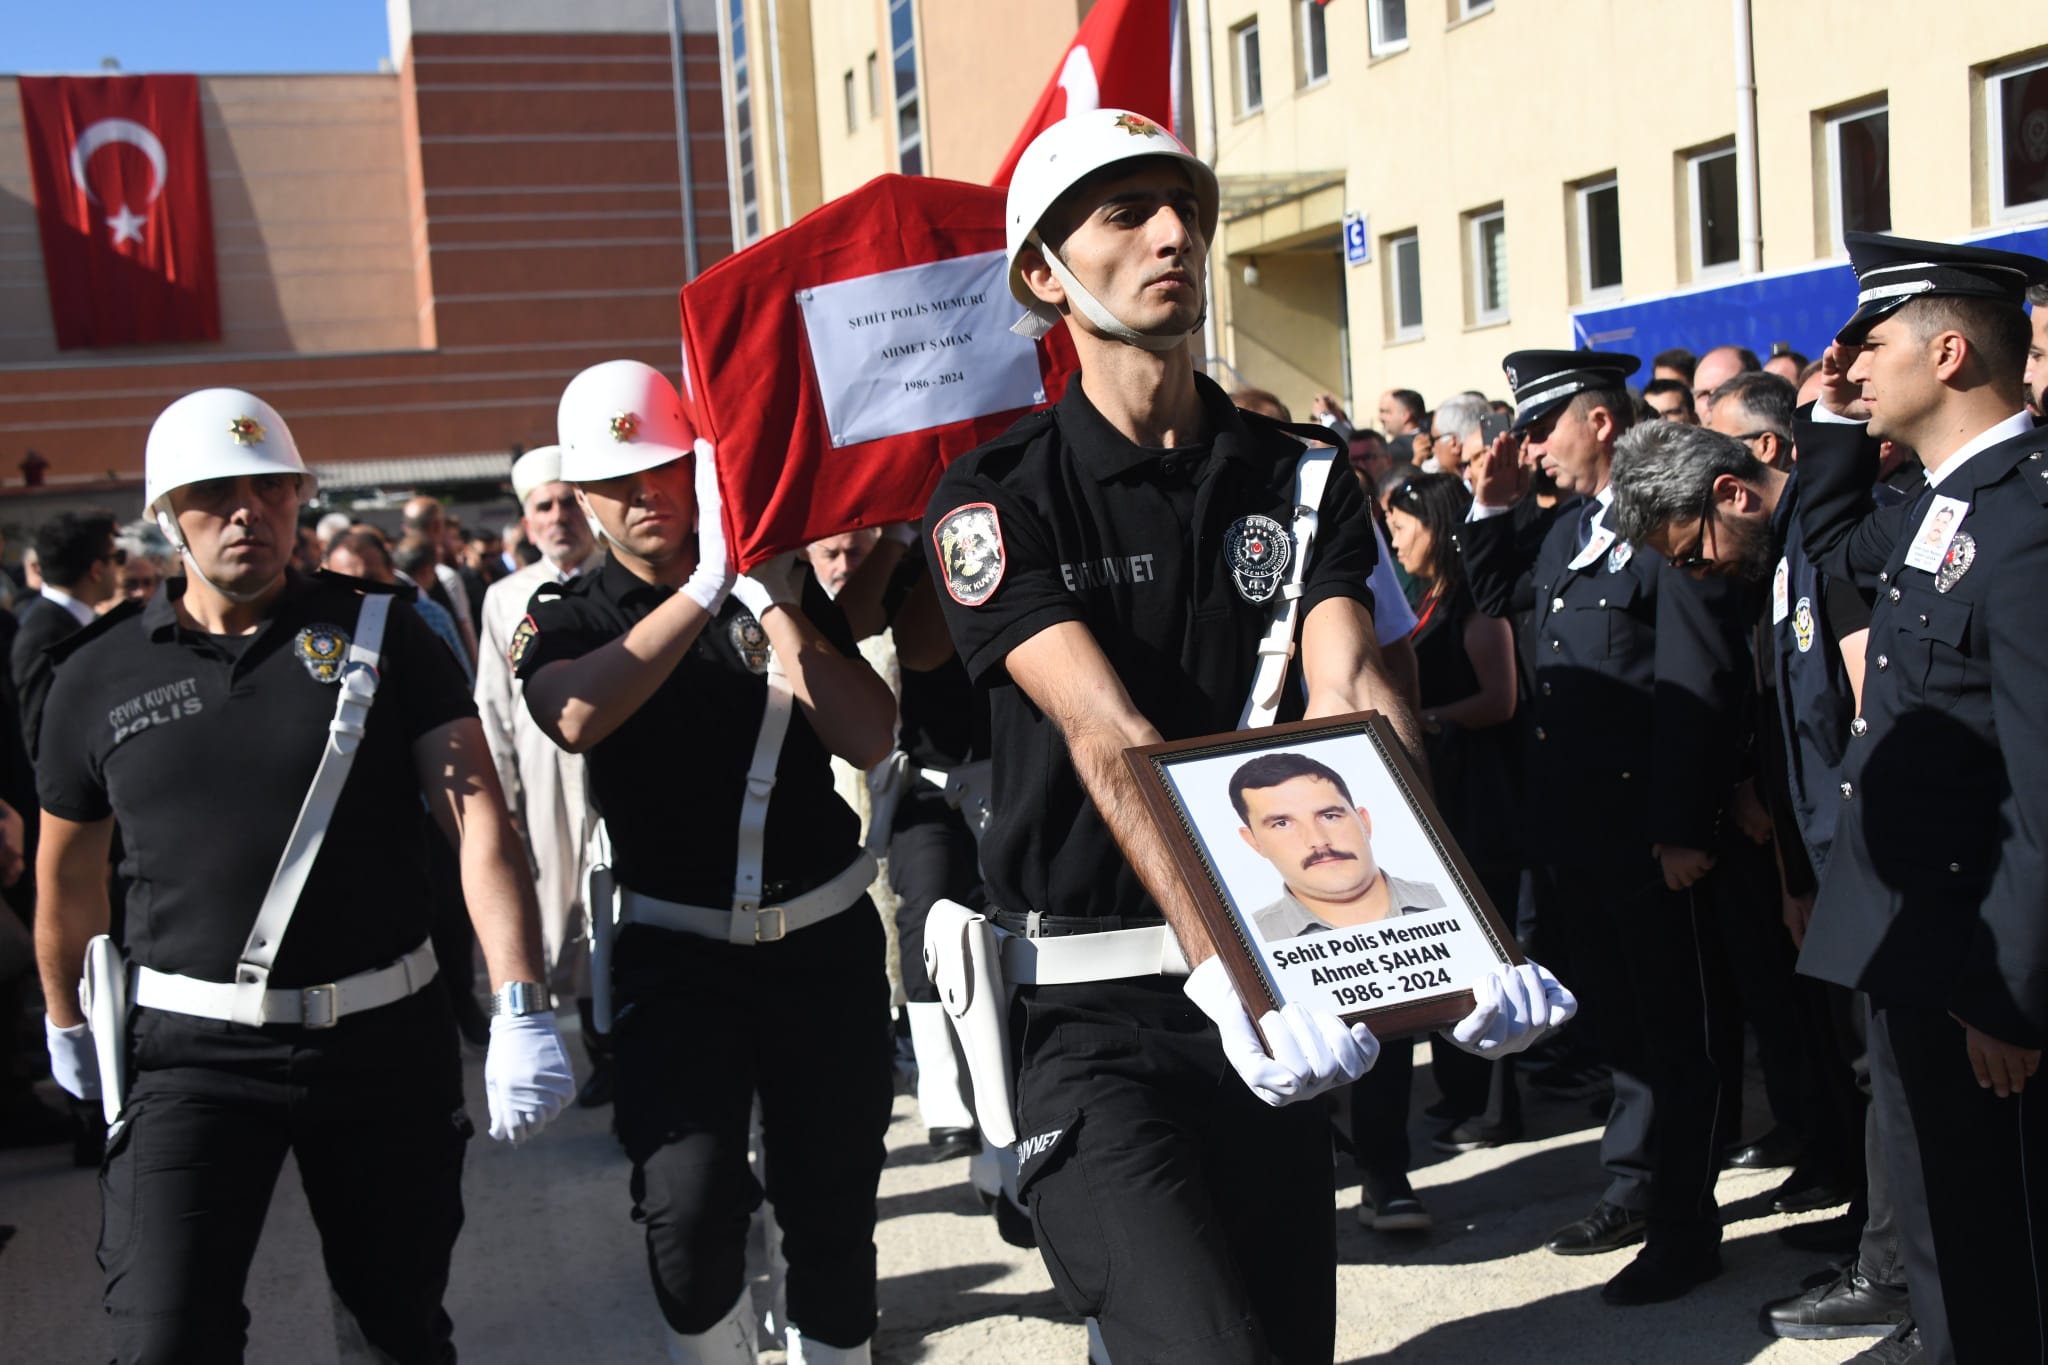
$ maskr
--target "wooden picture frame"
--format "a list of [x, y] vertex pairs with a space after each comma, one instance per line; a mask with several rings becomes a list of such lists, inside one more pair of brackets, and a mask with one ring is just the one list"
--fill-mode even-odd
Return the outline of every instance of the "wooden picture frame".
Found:
[[1243, 1003], [1254, 1019], [1295, 1000], [1368, 1024], [1378, 1037], [1395, 1038], [1444, 1028], [1471, 1012], [1476, 975], [1525, 961], [1514, 937], [1450, 833], [1389, 723], [1375, 711], [1131, 748], [1124, 753], [1155, 824], [1167, 843]]

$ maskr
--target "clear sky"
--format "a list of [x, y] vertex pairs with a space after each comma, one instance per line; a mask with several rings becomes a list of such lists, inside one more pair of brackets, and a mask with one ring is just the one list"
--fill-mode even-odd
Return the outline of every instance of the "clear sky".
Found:
[[383, 0], [0, 0], [0, 72], [87, 73], [99, 70], [102, 58], [115, 57], [124, 71], [198, 73], [373, 71], [390, 50]]

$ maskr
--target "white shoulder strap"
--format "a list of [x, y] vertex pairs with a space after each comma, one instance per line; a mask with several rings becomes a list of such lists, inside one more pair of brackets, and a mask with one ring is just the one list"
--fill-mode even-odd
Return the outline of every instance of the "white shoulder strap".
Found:
[[236, 1023], [262, 1025], [268, 977], [323, 842], [327, 828], [362, 739], [367, 716], [379, 686], [382, 638], [392, 598], [375, 592], [363, 598], [348, 656], [338, 683], [336, 709], [316, 772], [235, 970], [232, 1016]]
[[[770, 799], [776, 781], [780, 755], [790, 721], [795, 697], [777, 656], [771, 651], [766, 678], [767, 690], [762, 717], [739, 814], [733, 900], [734, 911], [751, 912], [762, 904], [765, 830]], [[736, 913], [733, 920], [735, 934], [746, 928], [746, 938], [737, 941], [753, 942], [751, 921]]]
[[1292, 531], [1293, 555], [1288, 578], [1276, 601], [1273, 623], [1259, 645], [1254, 682], [1238, 723], [1241, 730], [1272, 725], [1278, 710], [1289, 665], [1295, 649], [1294, 637], [1307, 564], [1318, 527], [1319, 509], [1336, 450], [1331, 445], [1317, 443], [1306, 447], [1297, 464]]

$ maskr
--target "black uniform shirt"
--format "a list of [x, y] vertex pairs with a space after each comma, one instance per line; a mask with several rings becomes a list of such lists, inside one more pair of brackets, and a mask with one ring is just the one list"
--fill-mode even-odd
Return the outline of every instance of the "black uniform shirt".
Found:
[[[592, 792], [611, 839], [614, 871], [620, 884], [657, 898], [701, 907], [726, 908], [733, 902], [739, 815], [767, 696], [767, 637], [759, 622], [736, 600], [727, 601], [650, 699], [586, 754]], [[781, 901], [833, 878], [858, 855], [859, 819], [834, 789], [828, 753], [794, 703], [767, 816], [763, 849], [764, 904]], [[516, 674], [525, 680], [550, 662], [580, 657], [625, 634], [670, 597], [674, 589], [646, 583], [608, 555], [604, 567], [563, 584], [543, 584], [529, 605], [530, 639], [515, 633]], [[857, 652], [843, 616], [808, 574], [801, 609], [834, 646], [851, 657]]]
[[[185, 582], [174, 578], [145, 606], [119, 608], [58, 646], [38, 765], [41, 806], [61, 818], [85, 824], [114, 816], [122, 837], [121, 875], [128, 879], [125, 937], [130, 958], [151, 968], [212, 981], [229, 981], [314, 775], [335, 710], [337, 682], [316, 677], [316, 665], [338, 678], [334, 638], [352, 636], [367, 583], [334, 575], [293, 574], [267, 622], [254, 636], [215, 637], [180, 627], [173, 604]], [[391, 962], [426, 939], [432, 912], [422, 839], [429, 837], [412, 752], [414, 740], [477, 711], [458, 664], [407, 603], [392, 603], [382, 645], [381, 680], [359, 750], [271, 974], [276, 988], [319, 984]]]
[[[961, 458], [944, 473], [926, 516], [926, 544], [951, 635], [970, 674], [990, 690], [997, 809], [980, 851], [993, 905], [1005, 911], [1071, 916], [1160, 916], [1087, 794], [1057, 726], [1009, 679], [1003, 664], [1010, 651], [1050, 626], [1071, 620], [1087, 626], [1139, 710], [1168, 740], [1228, 731], [1237, 725], [1254, 676], [1256, 645], [1269, 628], [1276, 599], [1250, 601], [1239, 588], [1231, 555], [1271, 555], [1273, 537], [1291, 537], [1296, 470], [1304, 442], [1276, 423], [1238, 411], [1212, 382], [1197, 376], [1213, 440], [1206, 448], [1150, 449], [1131, 444], [1092, 407], [1077, 381], [1054, 409], [1025, 418], [1004, 435]], [[1368, 583], [1377, 555], [1371, 522], [1355, 480], [1338, 464], [1326, 483], [1299, 619], [1333, 596], [1373, 604]], [[973, 563], [942, 558], [940, 536], [957, 549], [962, 528], [996, 537]], [[1290, 683], [1282, 719], [1301, 713], [1300, 688]]]

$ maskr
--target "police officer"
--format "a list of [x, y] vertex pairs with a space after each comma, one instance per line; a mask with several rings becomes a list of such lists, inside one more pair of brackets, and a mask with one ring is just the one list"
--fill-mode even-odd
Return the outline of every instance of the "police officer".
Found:
[[[103, 1225], [98, 1253], [119, 1361], [240, 1360], [248, 1318], [240, 1295], [285, 1154], [296, 1156], [337, 1300], [380, 1359], [435, 1363], [455, 1356], [441, 1299], [462, 1214], [460, 1175], [467, 1136], [457, 1039], [446, 995], [434, 988], [421, 797], [463, 852], [464, 890], [496, 991], [486, 1081], [492, 1135], [517, 1141], [538, 1129], [569, 1097], [571, 1078], [540, 979], [539, 932], [531, 888], [459, 667], [410, 609], [360, 581], [291, 570], [298, 507], [314, 487], [283, 419], [251, 394], [214, 388], [175, 401], [152, 426], [146, 453], [148, 506], [188, 569], [147, 604], [126, 603], [64, 643], [41, 734], [42, 898], [37, 928], [54, 1075], [75, 1096], [127, 1082], [102, 1165]], [[78, 1013], [78, 985], [89, 938], [107, 927], [107, 855], [116, 819], [122, 835], [133, 1015], [95, 1040]]]
[[[1793, 945], [1803, 942], [1813, 905], [1815, 869], [1825, 870], [1841, 804], [1838, 787], [1862, 680], [1870, 607], [1852, 581], [1822, 572], [1808, 554], [1798, 518], [1801, 470], [1768, 467], [1740, 441], [1699, 428], [1652, 422], [1631, 431], [1620, 443], [1614, 466], [1613, 524], [1621, 537], [1695, 573], [1713, 573], [1770, 585], [1755, 636], [1768, 711], [1759, 727], [1758, 780], [1775, 822], [1786, 927]], [[1855, 1088], [1845, 1050], [1861, 1052], [1854, 1038], [1865, 1004], [1842, 989], [1806, 979], [1809, 1102], [1837, 1150], [1869, 1150], [1869, 1192], [1848, 1233], [1855, 1258], [1824, 1282], [1764, 1306], [1761, 1321], [1775, 1335], [1808, 1339], [1887, 1334], [1910, 1314], [1904, 1271], [1874, 1120], [1865, 1134], [1865, 1104]], [[1873, 492], [1883, 503], [1893, 496], [1881, 484]]]
[[[1548, 858], [1547, 881], [1568, 942], [1572, 974], [1615, 1075], [1616, 1100], [1602, 1139], [1602, 1158], [1615, 1178], [1589, 1215], [1560, 1230], [1547, 1245], [1557, 1254], [1597, 1254], [1646, 1238], [1645, 1250], [1602, 1289], [1606, 1301], [1623, 1306], [1671, 1299], [1719, 1272], [1715, 1186], [1720, 1079], [1712, 1055], [1696, 884], [1710, 869], [1721, 795], [1727, 788], [1722, 731], [1733, 662], [1730, 636], [1700, 585], [1622, 539], [1606, 523], [1613, 449], [1634, 414], [1623, 380], [1640, 366], [1635, 356], [1591, 351], [1524, 351], [1507, 356], [1503, 365], [1516, 399], [1515, 425], [1474, 462], [1474, 502], [1461, 544], [1476, 600], [1497, 614], [1532, 609], [1537, 676], [1531, 706], [1530, 821]], [[1523, 456], [1546, 465], [1571, 496], [1532, 555], [1518, 545], [1511, 513], [1529, 484]]]
[[860, 849], [857, 817], [834, 790], [829, 755], [868, 768], [889, 752], [894, 705], [887, 688], [858, 656], [842, 617], [792, 553], [735, 582], [727, 566], [710, 446], [694, 441], [670, 382], [640, 362], [610, 361], [577, 375], [560, 400], [561, 472], [608, 545], [602, 568], [538, 591], [509, 648], [531, 715], [564, 749], [581, 754], [610, 840], [619, 925], [611, 956], [617, 1130], [633, 1163], [632, 1189], [673, 1359], [692, 1365], [752, 1365], [754, 1329], [742, 1268], [750, 1216], [764, 1193], [748, 1168], [749, 1118], [760, 1096], [768, 1199], [783, 1233], [791, 1362], [865, 1365], [876, 1320], [875, 1203], [893, 1087], [883, 931], [866, 893], [875, 865]]
[[534, 866], [551, 992], [576, 1001], [593, 1070], [578, 1098], [587, 1107], [607, 1103], [611, 1084], [608, 1053], [594, 1024], [585, 950], [585, 880], [598, 826], [586, 786], [583, 760], [556, 747], [526, 712], [505, 654], [534, 592], [545, 582], [562, 582], [602, 565], [602, 555], [569, 486], [560, 480], [560, 447], [548, 444], [525, 453], [513, 464], [512, 484], [521, 504], [523, 532], [542, 557], [492, 584], [483, 594], [480, 650], [474, 694], [499, 777]]
[[[962, 663], [990, 695], [997, 805], [981, 852], [998, 924], [1041, 941], [1039, 964], [1063, 938], [1121, 930], [1156, 965], [1176, 940], [1194, 970], [1184, 983], [1081, 938], [1064, 984], [1020, 985], [1009, 1024], [1022, 1058], [1016, 1088], [1023, 1189], [1049, 1273], [1071, 1309], [1096, 1319], [1114, 1360], [1328, 1362], [1335, 1328], [1333, 1190], [1327, 1123], [1318, 1105], [1293, 1103], [1358, 1078], [1378, 1050], [1370, 1031], [1296, 1004], [1262, 1019], [1269, 1057], [1229, 982], [1122, 760], [1130, 746], [1233, 729], [1241, 720], [1279, 594], [1274, 562], [1304, 495], [1320, 524], [1298, 595], [1299, 663], [1309, 716], [1379, 709], [1417, 750], [1413, 716], [1381, 672], [1371, 616], [1372, 524], [1353, 479], [1329, 477], [1319, 498], [1297, 490], [1305, 441], [1270, 420], [1241, 413], [1191, 363], [1185, 340], [1200, 325], [1207, 249], [1219, 206], [1214, 174], [1166, 131], [1138, 114], [1108, 108], [1071, 116], [1041, 133], [1021, 156], [1005, 209], [1012, 293], [1031, 315], [1018, 328], [1036, 336], [1066, 320], [1082, 365], [1061, 402], [957, 461], [944, 474], [926, 515], [927, 553]], [[1459, 1028], [1473, 1047], [1515, 1047], [1569, 1012], [1568, 996], [1533, 967], [1475, 984], [1486, 1005]], [[1301, 688], [1274, 688], [1284, 714], [1302, 714]]]
[[[1820, 399], [1799, 421], [1803, 531], [1820, 565], [1876, 591], [1860, 711], [1851, 724], [1835, 837], [1799, 964], [1803, 972], [1869, 992], [1874, 1006], [1870, 1045], [1873, 1090], [1925, 1361], [2029, 1361], [2048, 1355], [2048, 1288], [2040, 1239], [2048, 1223], [2048, 1183], [2041, 1178], [2045, 1091], [2036, 1074], [2048, 1028], [2048, 926], [2040, 891], [2048, 876], [2048, 608], [2048, 440], [2025, 411], [2026, 288], [2048, 282], [2048, 262], [2014, 253], [1853, 233], [1846, 242], [1861, 287], [1856, 310], [1831, 349]], [[1868, 498], [1881, 438], [1916, 450], [1930, 486], [1912, 502], [1876, 510]]]

